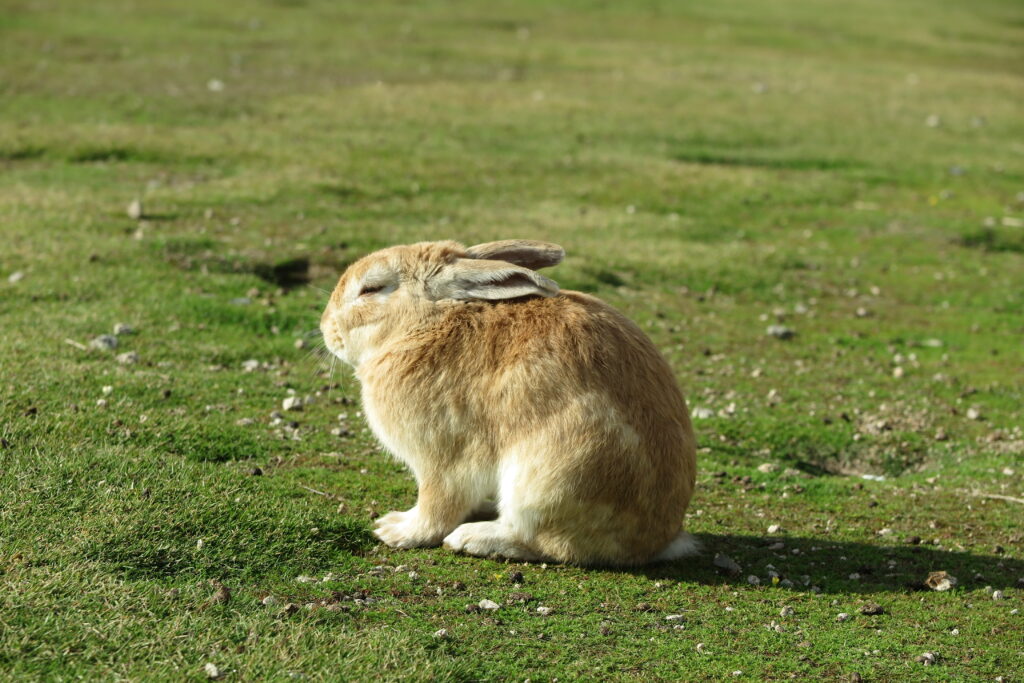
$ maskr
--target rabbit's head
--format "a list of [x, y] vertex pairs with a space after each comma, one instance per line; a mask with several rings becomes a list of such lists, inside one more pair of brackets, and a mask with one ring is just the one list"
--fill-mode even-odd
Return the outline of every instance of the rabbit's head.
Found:
[[555, 282], [537, 273], [535, 269], [558, 264], [564, 256], [563, 248], [549, 243], [519, 240], [505, 240], [466, 248], [453, 241], [428, 242], [392, 247], [370, 254], [351, 265], [341, 277], [322, 316], [320, 326], [328, 349], [342, 360], [356, 367], [369, 355], [385, 350], [391, 343], [413, 335], [441, 315], [447, 307], [480, 300], [495, 301], [530, 296], [554, 296], [560, 290]]

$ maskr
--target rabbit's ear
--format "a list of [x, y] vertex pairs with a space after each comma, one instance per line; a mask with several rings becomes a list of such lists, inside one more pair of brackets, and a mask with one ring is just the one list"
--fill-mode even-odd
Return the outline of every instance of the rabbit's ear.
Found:
[[472, 259], [500, 260], [534, 270], [557, 265], [563, 260], [565, 253], [561, 246], [545, 242], [525, 240], [505, 240], [474, 245], [466, 250], [467, 256]]
[[501, 261], [466, 259], [457, 259], [428, 280], [427, 288], [434, 299], [479, 300], [500, 300], [532, 295], [548, 297], [556, 295], [559, 290], [557, 283], [529, 269]]

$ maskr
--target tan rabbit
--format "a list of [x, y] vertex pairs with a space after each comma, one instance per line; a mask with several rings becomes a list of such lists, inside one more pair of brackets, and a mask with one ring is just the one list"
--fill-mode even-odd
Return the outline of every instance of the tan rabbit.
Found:
[[[560, 291], [556, 283], [534, 271], [560, 263], [565, 252], [555, 244], [510, 240], [467, 247], [448, 241], [396, 246], [373, 253], [351, 265], [340, 279], [320, 322], [328, 350], [355, 368], [367, 421], [384, 446], [412, 469], [420, 488], [416, 505], [404, 512], [391, 512], [376, 520], [376, 535], [389, 546], [403, 548], [440, 545], [474, 555], [601, 565], [633, 565], [696, 553], [697, 543], [680, 528], [695, 482], [695, 441], [688, 412], [668, 364], [638, 327], [604, 302], [580, 292]], [[494, 521], [465, 521], [487, 509], [498, 512]]]

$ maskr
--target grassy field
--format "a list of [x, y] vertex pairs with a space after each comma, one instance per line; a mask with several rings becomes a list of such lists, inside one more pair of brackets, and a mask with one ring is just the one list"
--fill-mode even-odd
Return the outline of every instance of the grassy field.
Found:
[[[1024, 6], [1011, 0], [786, 2], [349, 3], [312, 0], [213, 2], [1, 0], [0, 25], [0, 676], [12, 680], [690, 680], [705, 679], [1024, 680], [1024, 350]], [[668, 357], [697, 416], [700, 474], [688, 524], [707, 547], [700, 559], [627, 571], [512, 564], [455, 556], [440, 549], [396, 553], [373, 542], [369, 520], [415, 500], [412, 477], [380, 450], [360, 417], [357, 386], [348, 371], [320, 361], [310, 334], [340, 269], [366, 252], [392, 243], [447, 238], [470, 243], [515, 237], [557, 241], [569, 256], [551, 275], [564, 287], [594, 292], [640, 322]], [[922, 586], [932, 570], [954, 574], [959, 584], [943, 593]], [[304, 411], [275, 415], [290, 394], [316, 398]], [[120, 323], [116, 348], [93, 348]], [[796, 333], [785, 341], [766, 334], [772, 324]]]

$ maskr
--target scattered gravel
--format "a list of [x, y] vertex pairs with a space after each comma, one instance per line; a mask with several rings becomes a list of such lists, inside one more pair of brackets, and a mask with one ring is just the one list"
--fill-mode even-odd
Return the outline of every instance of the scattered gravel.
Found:
[[89, 345], [92, 348], [100, 350], [111, 350], [116, 349], [119, 343], [117, 337], [110, 335], [100, 335], [92, 340]]

